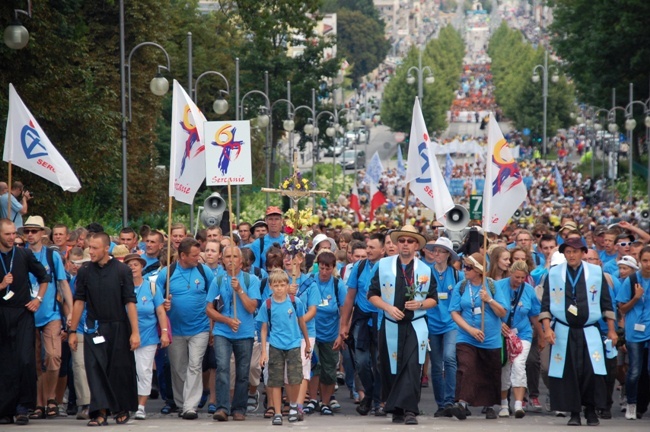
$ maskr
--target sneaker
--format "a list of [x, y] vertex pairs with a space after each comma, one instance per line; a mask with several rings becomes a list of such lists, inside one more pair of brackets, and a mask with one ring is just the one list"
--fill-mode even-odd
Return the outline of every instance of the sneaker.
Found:
[[636, 407], [637, 409], [637, 404], [627, 404], [627, 408], [626, 412], [625, 417], [628, 420], [636, 420], [637, 418]]
[[[58, 408], [58, 417], [66, 418], [68, 417], [68, 413], [65, 405], [59, 405]], [[76, 412], [75, 413], [76, 415]]]
[[554, 414], [557, 417], [566, 417], [567, 413], [565, 412], [559, 411], [555, 411]]
[[356, 408], [357, 413], [363, 416], [367, 416], [370, 412], [372, 407], [372, 398], [370, 398], [366, 396], [367, 397], [364, 397]]
[[459, 420], [466, 420], [466, 416], [465, 407], [459, 402], [453, 406], [452, 411], [452, 415], [458, 419]]
[[258, 410], [259, 406], [259, 391], [256, 391], [253, 395], [249, 394], [248, 396], [247, 403], [247, 410], [246, 408], [247, 413], [255, 412]]
[[421, 387], [424, 388], [428, 388], [429, 386], [429, 378], [427, 375], [423, 375], [421, 379]]
[[571, 415], [570, 419], [567, 424], [569, 426], [581, 426], [581, 422], [580, 413], [571, 413]]
[[595, 410], [594, 407], [588, 407], [590, 408], [585, 408], [584, 414], [588, 426], [598, 426], [599, 424], [599, 420]]
[[135, 414], [134, 418], [137, 420], [145, 420], [146, 418], [146, 413], [144, 409], [138, 409]]
[[495, 410], [491, 407], [487, 407], [486, 412], [486, 419], [496, 419], [497, 417]]
[[437, 409], [437, 410], [434, 414], [434, 418], [443, 417], [445, 417], [446, 409], [441, 407]]
[[406, 412], [404, 418], [404, 423], [407, 425], [417, 425], [418, 423], [418, 421], [416, 417], [416, 414], [411, 412]]
[[78, 410], [77, 406], [72, 404], [68, 403], [66, 412], [69, 416], [73, 416], [77, 415], [78, 411]]
[[198, 414], [193, 410], [189, 410], [185, 412], [184, 411], [182, 418], [186, 420], [193, 420], [198, 418]]
[[498, 417], [502, 418], [506, 418], [510, 416], [509, 407], [506, 405], [502, 405], [500, 410], [498, 414]]
[[85, 406], [82, 406], [80, 411], [77, 413], [76, 418], [78, 420], [89, 420], [90, 417], [89, 412], [89, 406], [87, 405], [83, 405]]
[[518, 419], [524, 418], [526, 413], [525, 414], [525, 410], [522, 408], [515, 410], [515, 418]]
[[543, 408], [538, 398], [536, 397], [530, 399], [530, 405], [529, 409], [531, 412], [535, 412], [537, 413], [542, 412], [542, 408]]
[[375, 408], [374, 412], [374, 416], [377, 417], [386, 417], [387, 415], [388, 414], [384, 411], [384, 407], [383, 406], [379, 406]]

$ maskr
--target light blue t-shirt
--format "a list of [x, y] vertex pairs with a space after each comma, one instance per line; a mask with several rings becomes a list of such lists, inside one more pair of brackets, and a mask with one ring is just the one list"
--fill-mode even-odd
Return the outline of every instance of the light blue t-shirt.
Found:
[[[149, 279], [145, 278], [142, 284], [133, 288], [136, 296], [136, 306], [138, 317], [138, 325], [141, 342], [141, 346], [157, 345], [160, 341], [157, 328], [158, 321], [156, 313], [156, 308], [163, 304], [164, 300], [160, 290], [156, 289], [154, 296], [152, 293], [151, 283]], [[167, 325], [163, 323], [163, 327]]]
[[608, 273], [613, 277], [620, 280], [620, 275], [618, 266], [617, 261], [617, 259], [613, 259], [604, 264], [603, 267], [603, 272]]
[[335, 341], [339, 334], [340, 314], [340, 309], [344, 304], [347, 293], [347, 289], [342, 281], [338, 280], [338, 295], [334, 286], [335, 277], [331, 277], [327, 282], [321, 282], [317, 274], [315, 278], [318, 289], [318, 294], [320, 298], [315, 319], [316, 333], [316, 340], [320, 342], [331, 342]]
[[[171, 323], [172, 335], [185, 336], [194, 336], [200, 333], [209, 331], [209, 322], [206, 312], [206, 296], [208, 288], [202, 275], [196, 267], [186, 269], [178, 264], [170, 279], [171, 308], [167, 313]], [[164, 294], [168, 267], [161, 269], [156, 280], [156, 290]], [[212, 271], [206, 265], [202, 265], [209, 285], [214, 278]]]
[[[625, 335], [626, 341], [638, 343], [650, 340], [650, 294], [647, 293], [650, 289], [650, 279], [645, 279], [641, 277], [641, 272], [636, 272], [638, 282], [644, 290], [644, 294], [629, 311], [625, 314]], [[633, 290], [630, 284], [630, 279], [628, 276], [622, 284], [617, 294], [616, 299], [617, 303], [622, 304], [629, 302], [633, 296]], [[643, 331], [635, 330], [637, 324], [645, 327]]]
[[[306, 312], [303, 302], [298, 298], [294, 297], [295, 303], [295, 309], [290, 298], [287, 294], [285, 301], [278, 303], [270, 296], [271, 306], [271, 327], [269, 330], [267, 340], [270, 345], [279, 350], [288, 350], [300, 347], [303, 336], [298, 321], [297, 317], [303, 317]], [[256, 318], [259, 323], [268, 323], [268, 309], [265, 301], [259, 311]]]
[[[59, 306], [56, 300], [57, 291], [55, 282], [52, 279], [49, 283], [41, 304], [37, 311], [34, 313], [35, 327], [41, 327], [55, 320], [60, 320], [62, 316]], [[47, 248], [43, 246], [39, 252], [34, 252], [34, 255], [37, 259], [45, 268], [48, 275], [57, 281], [67, 281], [65, 270], [60, 254], [52, 252], [52, 259], [54, 266], [54, 271], [51, 270], [47, 258]], [[39, 288], [39, 284], [35, 276], [29, 272], [29, 276], [33, 299], [38, 295]]]
[[[281, 246], [284, 242], [284, 234], [280, 233], [279, 237], [273, 237], [269, 234], [264, 235], [264, 250], [260, 252], [261, 239], [259, 238], [254, 241], [250, 244], [242, 247], [247, 247], [251, 249], [255, 256], [254, 266], [262, 268], [266, 268], [266, 254], [271, 247], [272, 247], [274, 243], [279, 243]], [[264, 255], [264, 260], [260, 259]]]
[[523, 291], [515, 310], [513, 303], [522, 287], [517, 288], [517, 290], [513, 290], [510, 285], [510, 278], [506, 278], [495, 282], [497, 290], [501, 290], [507, 302], [506, 311], [506, 316], [501, 319], [506, 324], [514, 309], [515, 313], [512, 322], [511, 329], [516, 329], [517, 335], [521, 340], [532, 342], [533, 334], [533, 330], [530, 318], [540, 315], [541, 309], [541, 304], [537, 297], [533, 287], [529, 284], [523, 283]]
[[616, 251], [612, 254], [607, 254], [606, 250], [602, 250], [598, 252], [598, 253], [604, 269], [604, 267], [609, 261], [614, 260], [618, 257], [618, 253]]
[[[474, 313], [474, 308], [481, 308], [481, 300], [479, 295], [480, 287], [473, 287], [468, 281], [462, 297], [460, 293], [460, 287], [465, 282], [459, 282], [453, 289], [452, 296], [449, 307], [450, 312], [459, 312], [464, 320], [471, 326], [478, 329], [481, 329], [481, 312]], [[485, 304], [485, 323], [484, 327], [485, 337], [484, 342], [480, 343], [473, 337], [459, 326], [458, 327], [457, 343], [466, 343], [480, 348], [489, 349], [493, 349], [500, 348], [502, 344], [501, 339], [501, 319], [495, 315], [490, 306]], [[506, 301], [503, 296], [502, 290], [495, 288], [494, 300], [507, 309]], [[489, 296], [492, 297], [491, 291], [488, 286], [487, 291]]]
[[[79, 323], [78, 330], [84, 329], [83, 328], [84, 324], [86, 324], [87, 312], [87, 304], [88, 303], [84, 302], [84, 307], [79, 321], [77, 322]], [[70, 286], [73, 299], [76, 292], [76, 275], [70, 279], [69, 284]]]
[[8, 217], [7, 213], [9, 192], [8, 192], [0, 196], [0, 218], [8, 218], [14, 223], [16, 228], [23, 227], [23, 220], [21, 212], [24, 206], [11, 194], [11, 217]]
[[[313, 275], [301, 274], [297, 280], [298, 287], [296, 293], [296, 297], [300, 299], [304, 305], [306, 314], [311, 306], [318, 307], [320, 300], [320, 294]], [[315, 317], [306, 322], [309, 338], [316, 338], [316, 320]]]
[[[221, 336], [230, 339], [239, 339], [254, 338], [255, 334], [255, 318], [254, 313], [250, 313], [245, 309], [240, 297], [237, 293], [236, 297], [237, 307], [237, 318], [240, 322], [238, 331], [234, 332], [227, 324], [219, 322], [214, 322], [213, 333], [216, 336]], [[230, 285], [232, 278], [226, 274], [214, 278], [212, 282], [208, 293], [206, 297], [206, 302], [211, 303], [220, 295], [224, 304], [223, 308], [220, 312], [224, 317], [234, 318], [233, 299], [233, 291]], [[260, 301], [260, 280], [255, 275], [249, 274], [249, 282], [248, 287], [245, 282], [245, 272], [240, 271], [237, 276], [241, 287], [249, 298]]]
[[[372, 277], [378, 268], [377, 263], [373, 264], [368, 260], [361, 260], [354, 264], [350, 272], [347, 282], [348, 289], [356, 289], [355, 306], [365, 313], [375, 313], [379, 311], [375, 306], [371, 304], [367, 297], [370, 284]], [[365, 262], [363, 270], [361, 274], [358, 273], [358, 269], [361, 262]]]
[[[438, 301], [438, 306], [427, 310], [427, 317], [429, 333], [435, 335], [445, 334], [450, 331], [457, 329], [457, 325], [453, 320], [449, 311], [449, 307], [452, 295], [453, 289], [456, 284], [454, 267], [448, 266], [441, 274], [436, 270], [433, 263], [423, 262], [430, 267], [432, 276], [436, 281], [437, 285]], [[458, 276], [458, 282], [465, 279], [463, 272], [457, 272]]]

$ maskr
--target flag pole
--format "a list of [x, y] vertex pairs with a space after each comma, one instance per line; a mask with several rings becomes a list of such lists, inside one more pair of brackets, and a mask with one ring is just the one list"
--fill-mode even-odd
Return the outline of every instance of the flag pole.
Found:
[[8, 178], [7, 203], [8, 208], [7, 209], [7, 218], [12, 221], [11, 212], [11, 200], [12, 194], [11, 196], [12, 184], [12, 163], [10, 160], [8, 163]]
[[[486, 284], [486, 278], [487, 266], [485, 260], [485, 254], [487, 250], [487, 232], [483, 230], [483, 255], [484, 261], [482, 277], [483, 281], [482, 282], [483, 288], [487, 289]], [[481, 331], [484, 332], [485, 322], [485, 303], [486, 302], [482, 301], [481, 308], [482, 308], [481, 315]]]
[[166, 285], [166, 300], [169, 300], [170, 296], [170, 284], [171, 252], [171, 237], [172, 215], [172, 201], [173, 197], [169, 195], [168, 210], [168, 228], [167, 232], [168, 236], [167, 243], [167, 262]]
[[403, 221], [403, 226], [406, 225], [408, 208], [409, 199], [410, 187], [410, 182], [407, 182], [405, 190], [404, 214]]
[[[228, 184], [228, 194], [229, 216], [229, 224], [232, 219], [232, 203], [231, 184], [229, 179]], [[236, 295], [233, 295], [233, 317], [236, 321], [237, 317], [237, 310]], [[232, 258], [232, 251], [235, 245], [234, 240], [232, 229], [231, 225], [229, 228], [231, 243], [231, 256]], [[231, 258], [230, 272], [230, 273], [234, 273], [233, 263]]]

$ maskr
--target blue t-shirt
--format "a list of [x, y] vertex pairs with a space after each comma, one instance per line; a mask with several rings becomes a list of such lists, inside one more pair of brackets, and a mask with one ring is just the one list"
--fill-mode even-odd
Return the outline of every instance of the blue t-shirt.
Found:
[[603, 272], [608, 273], [613, 277], [620, 280], [620, 275], [618, 266], [617, 261], [617, 259], [613, 259], [604, 264], [603, 267]]
[[23, 218], [19, 211], [22, 211], [23, 207], [22, 203], [17, 200], [12, 194], [11, 197], [11, 217], [8, 217], [7, 213], [9, 192], [8, 192], [0, 196], [0, 218], [7, 218], [13, 222], [17, 228], [22, 227], [23, 225]]
[[[626, 341], [638, 343], [650, 340], [650, 294], [647, 293], [650, 289], [650, 279], [643, 279], [640, 272], [636, 272], [638, 282], [644, 290], [644, 294], [629, 311], [625, 314], [625, 335]], [[630, 279], [628, 276], [621, 286], [616, 297], [616, 301], [620, 304], [629, 302], [633, 296], [634, 291], [630, 285]], [[636, 323], [645, 327], [644, 331], [635, 330]]]
[[163, 304], [164, 300], [160, 290], [156, 289], [154, 295], [152, 294], [151, 281], [145, 278], [142, 284], [134, 287], [137, 302], [136, 305], [138, 317], [138, 324], [141, 342], [141, 346], [157, 345], [160, 341], [157, 328], [158, 321], [156, 313], [156, 308]]
[[145, 253], [146, 254], [142, 254], [140, 257], [146, 261], [146, 265], [144, 266], [145, 268], [150, 266], [150, 265], [159, 263], [160, 261], [158, 257], [150, 257]]
[[[347, 285], [348, 289], [356, 289], [355, 306], [365, 313], [375, 313], [379, 311], [375, 306], [371, 304], [367, 297], [370, 284], [372, 277], [378, 268], [377, 263], [373, 264], [368, 260], [361, 260], [354, 264], [347, 280]], [[365, 262], [364, 268], [361, 274], [358, 274], [358, 269], [361, 262]]]
[[[279, 350], [288, 350], [300, 347], [303, 336], [298, 323], [298, 317], [303, 317], [306, 312], [303, 302], [298, 298], [294, 297], [296, 307], [294, 308], [289, 295], [287, 295], [285, 301], [277, 303], [271, 296], [271, 327], [269, 330], [267, 340], [270, 345]], [[265, 301], [258, 313], [256, 319], [260, 323], [268, 323], [268, 309]]]
[[[297, 280], [298, 287], [296, 293], [296, 297], [300, 299], [305, 307], [305, 313], [307, 313], [310, 307], [318, 307], [321, 301], [319, 291], [313, 275], [301, 274]], [[315, 321], [316, 323], [315, 317], [306, 322], [309, 338], [315, 338], [316, 336]], [[291, 282], [291, 275], [290, 280]]]
[[[86, 308], [88, 304], [84, 302], [84, 307], [77, 327], [78, 331], [83, 330], [83, 327], [86, 323], [87, 312]], [[76, 275], [70, 279], [69, 284], [70, 286], [73, 299], [76, 292]]]
[[[52, 279], [49, 283], [41, 304], [38, 310], [34, 313], [35, 327], [41, 327], [55, 320], [60, 320], [62, 316], [56, 299], [57, 291], [54, 279], [57, 281], [67, 281], [67, 278], [61, 255], [52, 251], [52, 259], [54, 266], [54, 271], [51, 270], [47, 258], [47, 249], [44, 245], [39, 252], [34, 252], [34, 255], [43, 266], [48, 274]], [[32, 293], [31, 293], [33, 299], [38, 295], [39, 288], [39, 284], [35, 276], [29, 272], [29, 277]]]
[[604, 267], [608, 262], [612, 260], [616, 260], [618, 254], [619, 253], [615, 252], [612, 254], [607, 254], [606, 250], [602, 250], [598, 252], [598, 253], [604, 269]]
[[[618, 278], [612, 277], [612, 286], [610, 288], [608, 283], [610, 297], [614, 306], [619, 292], [622, 284]], [[607, 336], [609, 330], [606, 318], [601, 318], [598, 322], [598, 325], [602, 336]], [[614, 326], [617, 331], [618, 329], [618, 319], [614, 319]], [[615, 307], [613, 307], [615, 316], [619, 315], [618, 314], [618, 309]]]
[[[175, 270], [171, 276], [170, 280], [171, 308], [167, 313], [171, 323], [172, 335], [185, 336], [194, 336], [200, 333], [209, 331], [209, 322], [206, 312], [206, 296], [208, 288], [203, 277], [196, 267], [186, 269], [177, 263]], [[161, 269], [156, 280], [156, 291], [165, 292], [165, 287], [168, 267]], [[198, 264], [203, 266], [208, 283], [211, 283], [214, 277], [212, 272], [206, 265]]]
[[[255, 256], [254, 266], [262, 268], [266, 267], [266, 254], [271, 247], [272, 247], [274, 243], [279, 243], [281, 246], [284, 242], [284, 234], [280, 233], [279, 237], [273, 237], [269, 234], [264, 235], [264, 250], [260, 251], [261, 238], [257, 239], [250, 244], [242, 247], [247, 247], [251, 249]], [[262, 260], [261, 259], [262, 256], [264, 256], [264, 265], [261, 264]]]
[[506, 316], [501, 319], [506, 324], [511, 314], [515, 310], [515, 314], [512, 321], [511, 329], [516, 329], [517, 336], [522, 340], [532, 342], [533, 336], [533, 330], [530, 318], [540, 315], [541, 309], [541, 304], [536, 295], [534, 288], [530, 285], [526, 283], [523, 284], [523, 292], [515, 309], [513, 303], [517, 296], [521, 287], [517, 288], [517, 290], [513, 290], [510, 285], [510, 278], [506, 278], [495, 282], [497, 290], [501, 290], [503, 295], [507, 302], [506, 311]]
[[453, 267], [449, 266], [441, 273], [436, 270], [433, 263], [429, 263], [425, 261], [423, 262], [430, 267], [432, 276], [436, 281], [437, 285], [438, 301], [438, 306], [427, 310], [427, 316], [429, 333], [435, 335], [445, 334], [450, 331], [457, 329], [457, 325], [453, 320], [449, 311], [449, 307], [452, 295], [453, 289], [457, 282], [464, 280], [464, 274], [461, 272], [457, 272], [458, 276], [458, 281], [455, 280], [455, 272]]
[[334, 278], [332, 277], [326, 282], [321, 282], [317, 274], [315, 278], [320, 300], [318, 304], [315, 320], [316, 332], [316, 340], [320, 342], [331, 342], [335, 341], [339, 334], [340, 314], [340, 309], [344, 304], [347, 293], [347, 289], [342, 281], [338, 280], [338, 296], [334, 286]]
[[[460, 286], [466, 282], [459, 282], [453, 289], [452, 296], [449, 307], [450, 312], [459, 312], [464, 320], [471, 326], [478, 329], [481, 329], [481, 312], [474, 313], [475, 308], [481, 308], [481, 301], [478, 287], [473, 287], [468, 281], [461, 297], [460, 290]], [[486, 303], [485, 308], [485, 338], [483, 343], [480, 343], [473, 337], [459, 326], [458, 327], [457, 343], [466, 343], [480, 348], [489, 349], [493, 349], [500, 348], [502, 344], [501, 339], [501, 319], [495, 315], [490, 306]], [[506, 302], [503, 296], [502, 290], [497, 288], [493, 299], [505, 308], [507, 308]], [[488, 286], [487, 290], [489, 297], [493, 296]]]
[[[227, 324], [219, 322], [214, 322], [213, 333], [216, 336], [221, 336], [230, 339], [239, 339], [254, 338], [255, 334], [255, 320], [254, 313], [250, 313], [245, 309], [240, 297], [237, 293], [236, 297], [237, 307], [237, 319], [241, 322], [237, 332], [233, 332], [231, 328]], [[212, 282], [208, 293], [206, 297], [206, 303], [212, 303], [219, 295], [223, 301], [224, 307], [220, 312], [224, 317], [234, 318], [233, 299], [234, 293], [230, 285], [232, 278], [226, 274], [214, 278]], [[249, 285], [246, 287], [245, 278], [245, 272], [240, 271], [237, 276], [241, 287], [249, 298], [260, 301], [260, 280], [254, 275], [249, 274]]]

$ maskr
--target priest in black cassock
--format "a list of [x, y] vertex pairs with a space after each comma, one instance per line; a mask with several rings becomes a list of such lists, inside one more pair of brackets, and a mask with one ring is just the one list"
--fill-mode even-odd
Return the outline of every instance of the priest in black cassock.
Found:
[[[77, 349], [77, 332], [83, 333], [85, 366], [91, 395], [90, 413], [92, 418], [88, 425], [93, 426], [106, 425], [108, 411], [112, 412], [117, 424], [125, 424], [129, 419], [129, 411], [137, 411], [137, 387], [134, 351], [140, 344], [135, 294], [131, 271], [126, 265], [115, 259], [111, 259], [108, 253], [110, 238], [104, 233], [95, 233], [89, 242], [89, 253], [92, 261], [85, 264], [78, 271], [72, 322], [68, 340], [72, 351]], [[85, 303], [87, 310], [86, 322], [79, 322]]]
[[[39, 308], [50, 279], [45, 269], [35, 257], [29, 249], [15, 247], [14, 242], [16, 235], [15, 225], [9, 219], [1, 219], [0, 224], [0, 262], [2, 266], [0, 272], [0, 424], [14, 423], [14, 414], [16, 424], [23, 425], [29, 423], [28, 410], [33, 409], [36, 402], [37, 388], [34, 312]], [[35, 275], [39, 285], [38, 294], [32, 300], [29, 273]]]

